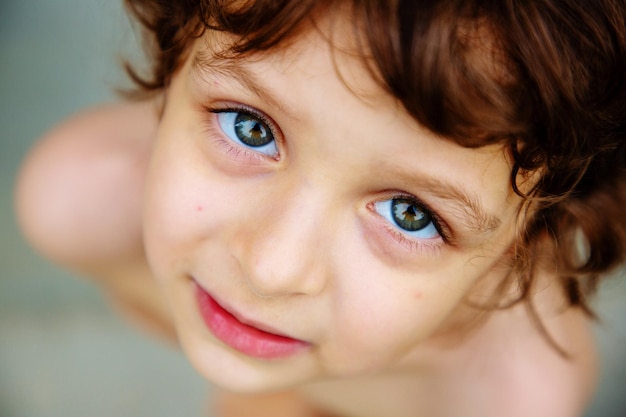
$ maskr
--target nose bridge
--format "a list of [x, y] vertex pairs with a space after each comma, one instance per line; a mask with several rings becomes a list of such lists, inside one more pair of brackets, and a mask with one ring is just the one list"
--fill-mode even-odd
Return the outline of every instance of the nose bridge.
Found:
[[263, 216], [250, 232], [250, 239], [246, 239], [245, 260], [241, 260], [244, 265], [246, 277], [254, 292], [260, 295], [268, 296], [299, 293], [314, 294], [321, 292], [326, 283], [326, 267], [323, 253], [324, 235], [329, 226], [328, 222], [330, 206], [323, 195], [301, 182], [283, 187], [275, 193], [269, 194], [260, 202], [264, 207], [259, 211]]

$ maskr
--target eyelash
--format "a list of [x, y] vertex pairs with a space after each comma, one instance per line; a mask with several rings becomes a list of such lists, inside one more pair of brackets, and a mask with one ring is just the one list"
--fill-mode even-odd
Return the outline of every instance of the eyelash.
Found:
[[239, 113], [256, 118], [266, 124], [275, 140], [278, 149], [282, 142], [282, 137], [280, 132], [275, 123], [267, 116], [261, 112], [253, 108], [239, 104], [237, 105], [217, 106], [213, 107], [204, 105], [203, 108], [204, 112], [213, 115], [208, 126], [211, 131], [217, 133], [216, 141], [219, 145], [224, 147], [228, 154], [232, 156], [234, 160], [240, 160], [242, 157], [255, 159], [261, 161], [267, 161], [268, 158], [275, 161], [281, 158], [279, 153], [276, 157], [273, 157], [249, 150], [250, 149], [235, 144], [230, 140], [223, 139], [225, 134], [222, 131], [218, 121], [216, 120], [216, 116], [221, 113]]
[[[416, 197], [410, 194], [404, 193], [395, 193], [387, 196], [368, 205], [369, 210], [379, 219], [382, 226], [387, 234], [399, 244], [410, 252], [434, 251], [440, 249], [442, 244], [453, 245], [451, 232], [446, 222], [426, 204]], [[422, 208], [430, 217], [432, 222], [440, 237], [436, 242], [428, 242], [427, 240], [410, 237], [395, 227], [386, 219], [375, 210], [374, 205], [378, 202], [385, 201], [391, 199], [401, 199], [409, 199], [416, 205]]]

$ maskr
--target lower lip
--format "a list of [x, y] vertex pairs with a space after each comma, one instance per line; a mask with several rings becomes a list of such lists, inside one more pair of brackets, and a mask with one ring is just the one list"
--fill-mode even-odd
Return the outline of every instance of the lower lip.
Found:
[[249, 356], [265, 359], [276, 359], [291, 356], [308, 347], [308, 343], [295, 339], [266, 332], [243, 323], [223, 308], [204, 290], [196, 284], [196, 294], [200, 312], [207, 326], [216, 337], [227, 345]]

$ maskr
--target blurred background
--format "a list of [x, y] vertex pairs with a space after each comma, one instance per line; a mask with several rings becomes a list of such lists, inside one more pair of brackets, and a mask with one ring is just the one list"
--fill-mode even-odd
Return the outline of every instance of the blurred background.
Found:
[[[123, 57], [140, 58], [138, 40], [122, 8], [122, 0], [0, 0], [0, 417], [126, 417], [203, 416], [209, 387], [191, 368], [182, 354], [135, 331], [108, 310], [96, 288], [42, 260], [24, 243], [15, 226], [12, 203], [12, 188], [20, 162], [37, 138], [53, 125], [81, 108], [103, 102], [116, 100], [113, 89], [127, 84], [119, 63]], [[600, 389], [587, 417], [626, 417], [626, 277], [617, 276], [605, 284], [597, 300], [602, 322], [596, 327], [603, 361]]]

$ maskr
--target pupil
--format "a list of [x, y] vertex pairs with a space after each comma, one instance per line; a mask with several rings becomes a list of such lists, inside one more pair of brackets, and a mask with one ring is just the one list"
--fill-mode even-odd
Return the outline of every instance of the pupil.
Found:
[[235, 119], [235, 132], [240, 140], [245, 144], [252, 147], [258, 147], [266, 145], [274, 139], [271, 133], [264, 123], [249, 115], [240, 112]]
[[417, 214], [414, 207], [413, 206], [409, 206], [403, 213], [408, 220], [414, 221]]
[[402, 198], [392, 199], [392, 205], [391, 209], [393, 218], [396, 224], [401, 228], [408, 231], [418, 231], [428, 226], [432, 221], [430, 216], [426, 211], [422, 210], [411, 200]]

